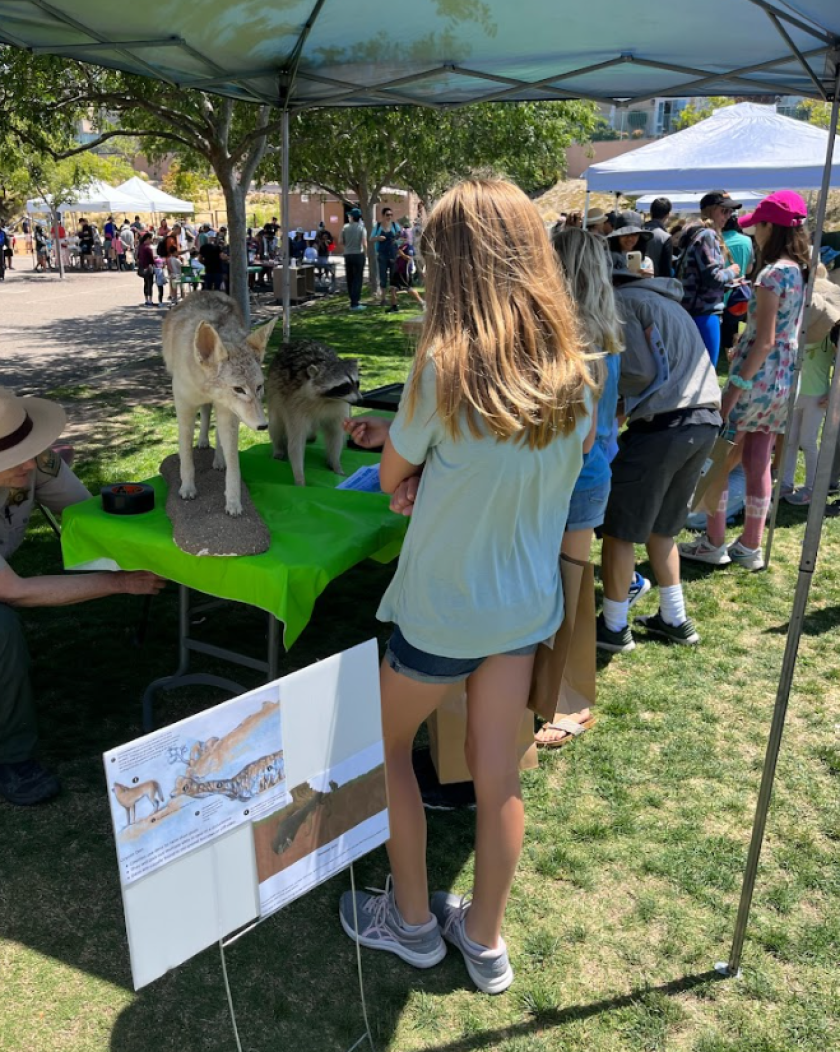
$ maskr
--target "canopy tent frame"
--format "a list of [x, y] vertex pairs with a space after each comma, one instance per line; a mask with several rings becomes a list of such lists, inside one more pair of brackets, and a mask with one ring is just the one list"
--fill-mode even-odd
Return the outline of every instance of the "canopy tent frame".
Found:
[[[210, 71], [206, 79], [172, 69], [156, 68], [132, 53], [129, 43], [114, 43], [43, 0], [27, 0], [31, 5], [104, 46], [111, 43], [120, 62], [106, 55], [101, 64], [138, 73], [138, 66], [152, 76], [178, 86], [217, 90], [219, 94], [271, 103], [282, 107], [284, 271], [283, 284], [283, 337], [288, 338], [290, 309], [288, 192], [289, 188], [289, 114], [312, 106], [406, 104], [442, 108], [502, 100], [529, 101], [535, 99], [585, 99], [622, 106], [658, 97], [724, 94], [727, 86], [752, 95], [798, 94], [832, 104], [831, 145], [835, 141], [840, 88], [840, 22], [829, 30], [829, 5], [820, 0], [812, 0], [825, 24], [809, 15], [792, 12], [768, 0], [740, 0], [764, 13], [785, 51], [783, 55], [733, 69], [710, 70], [627, 51], [550, 77], [537, 76], [531, 81], [446, 61], [402, 77], [371, 84], [354, 83], [299, 67], [305, 43], [325, 7], [325, 0], [316, 0], [285, 60], [270, 68], [232, 73], [226, 72], [187, 42], [179, 48]], [[726, 975], [737, 976], [748, 919], [807, 601], [818, 552], [833, 448], [840, 433], [840, 372], [836, 370], [832, 386], [814, 493], [809, 513], [780, 679], [771, 726], [732, 948], [728, 963], [719, 967]], [[594, 93], [569, 81], [625, 66], [670, 73], [689, 78], [652, 90], [649, 85], [634, 91], [629, 78], [610, 95]], [[431, 99], [402, 90], [439, 76], [492, 82], [500, 87], [490, 92]], [[23, 39], [28, 23], [19, 17], [0, 26], [0, 40], [27, 49], [44, 42]], [[333, 94], [295, 96], [296, 83], [337, 88]], [[252, 84], [261, 77], [277, 77], [278, 94], [273, 97]], [[823, 189], [815, 238], [821, 237], [826, 193]], [[86, 45], [81, 43], [67, 52], [84, 60]], [[817, 43], [813, 48], [793, 39], [795, 32]], [[165, 49], [169, 55], [178, 50], [174, 42]], [[833, 155], [829, 147], [825, 166], [830, 167]], [[801, 73], [798, 79], [787, 69], [792, 66]], [[822, 58], [824, 69], [815, 68]]]

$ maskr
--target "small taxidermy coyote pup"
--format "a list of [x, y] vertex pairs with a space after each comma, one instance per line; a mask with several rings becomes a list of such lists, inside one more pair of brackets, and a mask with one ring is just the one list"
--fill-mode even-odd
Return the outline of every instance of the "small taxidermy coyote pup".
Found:
[[131, 787], [127, 787], [119, 783], [114, 783], [112, 790], [117, 800], [126, 810], [127, 827], [133, 824], [136, 820], [136, 804], [145, 797], [153, 805], [155, 814], [159, 809], [160, 804], [165, 803], [165, 798], [158, 781], [150, 780]]
[[192, 294], [167, 314], [162, 326], [163, 354], [166, 367], [172, 378], [173, 394], [179, 428], [179, 449], [181, 478], [180, 497], [189, 500], [196, 496], [193, 445], [196, 412], [202, 412], [198, 448], [209, 448], [210, 405], [216, 408], [216, 446], [213, 468], [227, 471], [225, 482], [225, 510], [232, 516], [241, 516], [241, 478], [238, 453], [239, 420], [257, 431], [268, 427], [262, 404], [264, 381], [261, 365], [276, 319], [249, 334], [240, 307], [226, 294], [208, 291]]

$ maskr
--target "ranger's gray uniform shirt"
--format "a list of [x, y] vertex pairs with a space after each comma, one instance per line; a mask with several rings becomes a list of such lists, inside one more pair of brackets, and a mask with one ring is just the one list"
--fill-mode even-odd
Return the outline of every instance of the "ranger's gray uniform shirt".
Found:
[[67, 507], [90, 498], [90, 493], [56, 452], [49, 450], [36, 457], [36, 468], [32, 473], [28, 488], [18, 489], [0, 488], [0, 570], [7, 565], [7, 561], [23, 541], [33, 507], [36, 501], [54, 513], [59, 513]]

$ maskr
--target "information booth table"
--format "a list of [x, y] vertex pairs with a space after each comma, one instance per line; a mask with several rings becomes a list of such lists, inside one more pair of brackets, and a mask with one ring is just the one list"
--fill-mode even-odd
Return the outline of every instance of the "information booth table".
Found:
[[[321, 440], [306, 449], [306, 487], [295, 487], [289, 463], [274, 460], [270, 443], [258, 444], [240, 454], [242, 478], [271, 535], [270, 549], [262, 555], [237, 557], [192, 556], [181, 551], [173, 543], [171, 523], [165, 512], [167, 485], [159, 475], [149, 480], [155, 491], [155, 510], [134, 517], [105, 514], [98, 496], [64, 511], [61, 541], [65, 567], [69, 570], [114, 569], [151, 571], [180, 585], [179, 666], [173, 675], [149, 684], [143, 696], [143, 725], [151, 730], [155, 692], [181, 686], [210, 684], [239, 694], [244, 689], [234, 681], [189, 670], [191, 653], [201, 653], [265, 672], [267, 679], [276, 678], [279, 659], [280, 626], [283, 622], [283, 646], [291, 648], [311, 618], [315, 601], [331, 581], [368, 557], [387, 563], [398, 555], [409, 520], [389, 511], [389, 496], [335, 488], [342, 480], [326, 468]], [[190, 590], [218, 599], [235, 601], [264, 610], [269, 616], [269, 642], [266, 662], [193, 639], [190, 634]], [[346, 449], [342, 456], [342, 467], [349, 474], [380, 459], [376, 453]]]

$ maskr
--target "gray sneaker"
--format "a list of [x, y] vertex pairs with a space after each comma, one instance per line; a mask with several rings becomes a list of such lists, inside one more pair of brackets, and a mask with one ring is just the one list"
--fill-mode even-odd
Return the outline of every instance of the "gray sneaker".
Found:
[[[356, 918], [358, 919], [358, 941], [364, 947], [392, 952], [416, 968], [429, 968], [439, 963], [446, 955], [446, 948], [437, 919], [433, 916], [421, 926], [406, 926], [395, 902], [390, 875], [384, 892], [373, 894], [365, 892], [345, 892], [340, 899], [339, 915], [342, 926], [347, 935], [353, 939], [357, 939]], [[354, 918], [354, 893], [356, 909]]]
[[504, 940], [500, 940], [500, 949], [491, 950], [475, 943], [466, 935], [464, 924], [465, 917], [470, 905], [469, 896], [460, 897], [452, 893], [436, 892], [431, 897], [431, 908], [443, 931], [443, 937], [460, 951], [464, 959], [470, 977], [478, 989], [487, 994], [501, 994], [512, 984], [514, 977]]

